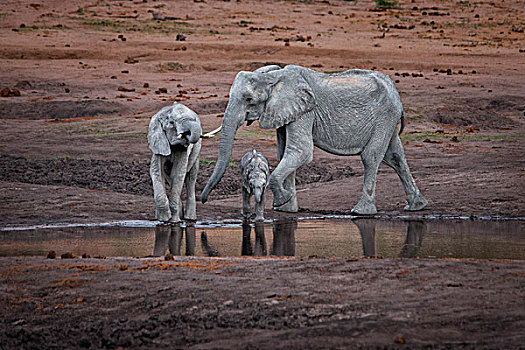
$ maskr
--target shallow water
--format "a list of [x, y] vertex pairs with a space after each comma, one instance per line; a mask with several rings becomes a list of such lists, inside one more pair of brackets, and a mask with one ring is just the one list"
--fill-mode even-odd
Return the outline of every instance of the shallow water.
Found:
[[0, 256], [46, 256], [51, 249], [59, 255], [68, 251], [78, 256], [85, 254], [92, 256], [129, 256], [133, 257], [160, 256], [170, 253], [176, 255], [225, 256], [257, 255], [337, 257], [351, 258], [367, 256], [421, 258], [464, 258], [525, 260], [525, 221], [487, 221], [453, 220], [408, 221], [398, 220], [353, 219], [278, 220], [273, 222], [244, 224], [235, 222], [217, 224], [201, 223], [179, 226], [156, 225], [152, 222], [131, 222], [124, 225], [95, 225], [37, 228], [0, 231]]

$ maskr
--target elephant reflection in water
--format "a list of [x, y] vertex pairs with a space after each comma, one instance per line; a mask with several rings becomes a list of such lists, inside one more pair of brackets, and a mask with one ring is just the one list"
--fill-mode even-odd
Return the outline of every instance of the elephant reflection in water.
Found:
[[185, 231], [185, 256], [191, 256], [195, 255], [195, 245], [196, 239], [195, 226], [191, 225], [190, 226], [182, 227], [179, 225], [171, 226], [173, 225], [157, 225], [155, 229], [155, 240], [153, 256], [165, 256], [167, 249], [172, 254], [179, 257], [181, 254], [182, 241]]
[[[178, 226], [158, 225], [156, 228], [154, 256], [164, 256], [168, 248], [172, 255], [181, 255], [182, 240], [185, 232], [185, 256], [195, 255], [196, 239], [195, 226], [182, 227]], [[276, 256], [295, 256], [295, 232], [298, 226], [296, 219], [286, 219], [273, 221], [273, 240], [269, 254]], [[253, 226], [255, 233], [255, 241], [253, 245], [251, 239], [252, 225], [246, 220], [242, 226], [242, 240], [241, 255], [248, 256], [267, 256], [268, 252], [263, 222], [255, 222]], [[425, 230], [425, 224], [420, 221], [408, 221], [405, 241], [398, 257], [411, 258], [417, 257]], [[352, 220], [359, 230], [362, 239], [363, 255], [367, 257], [377, 256], [375, 240], [377, 220], [363, 219]], [[207, 235], [204, 230], [201, 234], [201, 243], [203, 252], [210, 257], [220, 256], [219, 252], [208, 239]]]
[[[295, 231], [297, 227], [297, 221], [293, 219], [287, 219], [285, 220], [278, 220], [273, 223], [273, 241], [270, 255], [283, 256], [295, 256]], [[268, 253], [263, 222], [255, 222], [253, 226], [255, 233], [255, 241], [253, 245], [251, 239], [252, 226], [248, 221], [244, 221], [242, 225], [242, 240], [241, 255], [246, 256], [266, 256]], [[203, 250], [208, 256], [220, 256], [218, 250], [214, 248], [212, 243], [209, 242], [206, 232], [204, 230], [201, 234], [201, 242]]]
[[282, 219], [274, 222], [273, 229], [273, 241], [271, 254], [278, 256], [295, 256], [295, 232], [297, 228], [297, 221], [294, 219]]
[[[297, 221], [294, 219], [285, 219], [283, 220], [277, 220], [273, 222], [273, 240], [270, 255], [279, 256], [295, 256], [295, 231], [297, 227]], [[257, 256], [267, 256], [267, 251], [264, 229], [264, 225], [261, 221], [254, 224], [255, 236], [255, 244], [252, 248], [251, 239], [251, 226], [246, 220], [243, 225], [242, 255]]]
[[267, 248], [264, 229], [264, 223], [259, 221], [255, 222], [254, 226], [255, 236], [255, 243], [252, 247], [251, 240], [251, 234], [252, 228], [249, 222], [245, 220], [242, 225], [243, 236], [242, 237], [242, 244], [241, 255], [246, 256], [267, 256]]
[[[425, 229], [424, 223], [420, 221], [408, 221], [407, 234], [402, 248], [399, 257], [410, 258], [416, 258], [421, 246], [423, 236]], [[357, 219], [352, 221], [358, 228], [362, 237], [363, 253], [365, 257], [373, 257], [377, 256], [376, 253], [375, 238], [376, 220], [362, 219]]]

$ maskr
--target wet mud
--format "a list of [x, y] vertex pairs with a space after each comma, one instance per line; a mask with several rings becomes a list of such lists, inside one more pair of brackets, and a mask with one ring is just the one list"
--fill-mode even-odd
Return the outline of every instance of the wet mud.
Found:
[[522, 331], [524, 324], [523, 310], [517, 307], [523, 298], [523, 262], [469, 261], [436, 261], [408, 259], [282, 259], [210, 258], [206, 259], [175, 257], [174, 260], [121, 258], [58, 260], [30, 258], [16, 260], [0, 258], [0, 268], [7, 288], [2, 301], [3, 326], [0, 330], [0, 337], [5, 348], [70, 348], [172, 348], [221, 349], [238, 348], [277, 349], [390, 348], [519, 348], [525, 339]]

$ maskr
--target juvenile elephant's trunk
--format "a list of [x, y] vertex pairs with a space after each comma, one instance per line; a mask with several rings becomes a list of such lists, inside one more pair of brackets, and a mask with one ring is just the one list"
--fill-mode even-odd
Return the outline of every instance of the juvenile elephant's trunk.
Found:
[[186, 124], [188, 125], [184, 125], [184, 129], [186, 129], [189, 134], [188, 133], [187, 139], [189, 143], [193, 144], [198, 142], [202, 133], [202, 129], [201, 128], [200, 123], [197, 123], [193, 122], [191, 123]]
[[[201, 199], [202, 203], [205, 203], [210, 193], [220, 181], [226, 170], [230, 161], [235, 133], [244, 120], [243, 115], [239, 113], [232, 113], [230, 104], [229, 104], [224, 117], [222, 127], [219, 150], [219, 153], [216, 165], [212, 174], [201, 195]], [[243, 119], [239, 120], [239, 115]]]

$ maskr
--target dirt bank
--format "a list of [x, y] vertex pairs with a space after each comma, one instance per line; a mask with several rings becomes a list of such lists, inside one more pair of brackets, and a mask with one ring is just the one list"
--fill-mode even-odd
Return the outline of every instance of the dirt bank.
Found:
[[451, 348], [474, 349], [485, 348], [518, 349], [524, 342], [525, 315], [520, 305], [525, 295], [523, 290], [524, 266], [523, 262], [390, 260], [294, 259], [209, 259], [176, 258], [174, 262], [161, 259], [89, 259], [53, 261], [41, 258], [10, 259], [0, 258], [0, 272], [5, 283], [2, 295], [2, 325], [0, 336], [4, 348], [159, 348], [226, 349], [233, 348], [254, 349], [415, 348]]
[[[409, 165], [429, 204], [423, 214], [525, 216], [523, 161], [524, 112], [521, 63], [523, 44], [519, 5], [511, 3], [492, 4], [484, 3], [400, 2], [396, 9], [377, 9], [372, 2], [331, 1], [273, 2], [271, 7], [256, 1], [228, 2], [220, 1], [172, 3], [107, 3], [78, 1], [12, 2], [0, 5], [0, 26], [3, 44], [0, 50], [1, 80], [10, 93], [1, 98], [0, 183], [4, 199], [0, 205], [0, 225], [154, 218], [154, 209], [148, 175], [149, 151], [146, 140], [147, 122], [157, 109], [175, 100], [186, 104], [200, 114], [205, 131], [220, 126], [232, 80], [240, 69], [254, 69], [265, 64], [299, 64], [326, 72], [353, 68], [376, 69], [390, 75], [399, 89], [408, 119], [403, 139]], [[358, 157], [336, 157], [316, 149], [313, 162], [297, 171], [300, 215], [316, 213], [347, 214], [360, 197], [363, 171]], [[277, 164], [274, 132], [260, 130], [256, 124], [238, 131], [231, 168], [205, 205], [198, 205], [198, 219], [238, 218], [241, 204], [238, 163], [243, 154], [254, 147], [266, 154], [273, 168]], [[398, 215], [406, 201], [399, 181], [391, 169], [382, 166], [378, 177], [377, 202], [380, 215]], [[197, 188], [199, 193], [211, 173], [217, 154], [218, 139], [205, 140]], [[271, 195], [266, 216], [278, 217], [271, 209]], [[70, 203], [70, 211], [65, 213], [63, 203]]]

